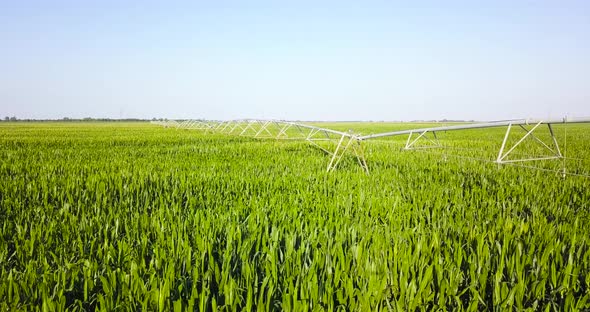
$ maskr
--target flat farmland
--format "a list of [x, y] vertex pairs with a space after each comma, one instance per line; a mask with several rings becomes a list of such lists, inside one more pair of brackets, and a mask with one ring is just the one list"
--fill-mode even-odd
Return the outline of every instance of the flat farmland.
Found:
[[[442, 147], [403, 151], [408, 136], [363, 141], [370, 174], [365, 173], [352, 155], [345, 155], [335, 172], [325, 172], [330, 156], [304, 141], [266, 139], [162, 127], [148, 123], [98, 122], [1, 122], [0, 133], [0, 310], [114, 310], [287, 311], [460, 310], [590, 310], [590, 124], [555, 125], [554, 129], [565, 159], [501, 165], [493, 164], [507, 129], [499, 128], [437, 133]], [[443, 124], [368, 123], [310, 123], [327, 128], [368, 134]], [[546, 150], [531, 138], [515, 149], [511, 157], [543, 156]], [[525, 132], [514, 128], [507, 144], [514, 144]], [[545, 143], [551, 140], [545, 129], [534, 134]], [[420, 140], [416, 147], [431, 147], [432, 141]]]

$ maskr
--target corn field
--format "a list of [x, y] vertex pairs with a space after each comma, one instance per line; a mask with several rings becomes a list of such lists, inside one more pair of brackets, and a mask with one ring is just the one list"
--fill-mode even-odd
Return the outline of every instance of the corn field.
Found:
[[[303, 141], [260, 139], [158, 127], [145, 123], [0, 123], [0, 311], [37, 311], [280, 311], [459, 311], [504, 310], [523, 311], [590, 310], [590, 179], [513, 166], [501, 166], [471, 159], [488, 156], [496, 152], [504, 130], [475, 131], [449, 135], [448, 140], [456, 150], [448, 151], [400, 151], [404, 138], [366, 142], [370, 176], [361, 170], [353, 157], [346, 157], [335, 172], [325, 173], [328, 156]], [[568, 126], [567, 148], [573, 172], [587, 173], [590, 167], [583, 159], [590, 159], [590, 125]], [[346, 129], [354, 126], [366, 133], [402, 124], [331, 124]]]

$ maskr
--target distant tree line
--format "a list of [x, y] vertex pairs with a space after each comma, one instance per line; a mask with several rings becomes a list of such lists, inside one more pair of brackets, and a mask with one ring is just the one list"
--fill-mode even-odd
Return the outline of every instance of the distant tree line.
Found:
[[154, 118], [150, 119], [132, 118], [115, 119], [109, 118], [94, 118], [90, 117], [80, 118], [76, 118], [64, 117], [60, 119], [20, 119], [15, 116], [10, 117], [6, 115], [3, 120], [7, 122], [24, 121], [29, 121], [27, 122], [36, 121], [63, 121], [72, 122], [89, 121], [110, 122], [123, 121], [130, 122], [134, 122], [157, 121], [161, 121], [165, 120], [161, 118], [160, 119]]
[[[122, 119], [102, 118], [94, 118], [90, 117], [80, 118], [76, 118], [64, 117], [60, 119], [19, 119], [15, 116], [10, 117], [6, 115], [3, 120], [8, 122], [21, 121], [60, 121], [75, 122], [86, 121], [109, 122], [115, 122], [119, 121], [132, 122], [161, 121], [165, 121], [169, 119], [161, 118], [144, 119], [138, 118], [126, 118]], [[409, 122], [475, 122], [475, 120], [461, 120], [459, 119], [455, 120], [444, 119], [440, 120], [413, 120]], [[405, 122], [403, 121], [387, 121], [384, 120], [376, 122]], [[340, 121], [343, 122], [356, 122], [354, 119], [349, 121]], [[315, 122], [323, 122], [319, 120]], [[198, 120], [204, 120], [203, 118]], [[373, 122], [370, 119], [369, 122]]]

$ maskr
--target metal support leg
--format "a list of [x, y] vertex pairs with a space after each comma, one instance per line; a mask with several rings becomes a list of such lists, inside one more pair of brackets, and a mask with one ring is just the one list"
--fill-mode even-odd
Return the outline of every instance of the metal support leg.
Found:
[[281, 128], [276, 138], [278, 139], [283, 135], [287, 137], [288, 137], [286, 133], [286, 131], [293, 125], [289, 124], [286, 124], [285, 126]]
[[353, 149], [354, 151], [360, 166], [364, 170], [367, 175], [369, 174], [369, 170], [367, 165], [363, 147], [362, 142], [361, 140], [357, 139], [355, 139], [357, 144], [356, 147], [353, 143]]
[[409, 149], [410, 140], [411, 140], [413, 133], [414, 132], [410, 132], [408, 138], [406, 142], [406, 144], [404, 149], [407, 149], [405, 150]]
[[423, 131], [416, 139], [414, 139], [411, 143], [409, 142], [412, 135], [412, 133], [410, 133], [410, 135], [406, 144], [405, 149], [407, 150], [411, 149], [412, 144], [413, 145], [422, 137], [427, 133], [427, 131]]
[[249, 122], [245, 128], [243, 128], [242, 132], [238, 135], [242, 136], [248, 129], [252, 128], [252, 124], [254, 123], [250, 122]]
[[531, 130], [527, 131], [527, 133], [518, 141], [505, 153], [503, 153], [503, 150], [509, 134], [510, 126], [510, 124], [503, 143], [500, 152], [496, 161], [498, 163], [514, 162], [521, 161], [537, 160], [550, 159], [559, 158], [554, 156], [550, 157], [535, 158], [515, 160], [504, 160], [509, 154], [529, 136], [530, 136], [535, 129], [540, 125], [541, 125], [542, 121], [539, 121]]
[[[352, 146], [353, 151], [362, 168], [368, 173], [368, 168], [366, 165], [366, 163], [362, 149], [358, 147], [360, 147], [360, 140], [358, 138], [345, 135], [342, 135], [341, 139], [340, 139], [335, 151], [333, 154], [330, 162], [327, 169], [328, 172], [335, 170], [335, 169], [342, 159], [348, 149]], [[349, 140], [343, 145], [345, 136]], [[353, 146], [355, 141], [359, 146]]]
[[308, 135], [306, 139], [309, 140], [316, 134], [321, 130], [319, 129], [311, 129], [311, 130]]
[[[327, 172], [330, 172], [335, 166], [335, 163], [334, 163], [337, 158], [339, 150], [344, 140], [345, 136], [346, 135], [342, 135], [338, 143], [330, 161], [327, 168]], [[333, 166], [334, 164], [334, 167]]]
[[239, 127], [243, 129], [240, 124], [240, 122], [235, 122], [235, 124], [228, 133], [228, 134], [232, 134], [236, 128], [237, 129]]
[[555, 147], [557, 155], [560, 157], [563, 157], [559, 146], [553, 131], [551, 124], [547, 124], [548, 126], [549, 131]]
[[231, 120], [230, 122], [226, 122], [224, 126], [220, 129], [220, 132], [224, 133], [227, 128], [228, 128], [231, 123]]
[[511, 129], [511, 124], [509, 124], [507, 130], [502, 144], [497, 158], [496, 161], [497, 163], [501, 163], [502, 161], [502, 157], [505, 146]]
[[406, 144], [404, 148], [405, 150], [409, 150], [413, 148], [411, 147], [414, 146], [416, 142], [422, 138], [425, 138], [433, 144], [433, 146], [428, 146], [416, 147], [419, 148], [425, 148], [440, 147], [441, 145], [436, 134], [436, 132], [432, 131], [431, 131], [433, 135], [434, 139], [434, 140], [425, 135], [429, 132], [428, 131], [424, 131], [419, 134], [420, 135], [413, 140], [412, 139], [413, 133], [412, 131], [408, 137]]
[[[550, 147], [544, 142], [533, 134], [531, 132], [530, 137], [532, 138], [548, 150], [553, 153], [557, 155], [557, 156], [561, 156], [558, 150], [556, 151], [554, 150]], [[526, 132], [529, 132], [529, 130], [522, 125], [520, 125], [518, 126]], [[550, 130], [551, 136], [552, 134], [553, 139], [555, 139], [553, 136], [550, 124], [548, 124]], [[556, 141], [553, 142], [556, 144]]]
[[432, 140], [428, 139], [437, 147], [441, 147], [440, 141], [439, 140], [437, 136], [435, 131], [432, 131], [432, 135], [433, 133], [434, 140]]
[[266, 126], [263, 130], [271, 137], [274, 137], [273, 133], [269, 130], [270, 128], [271, 122], [269, 121]]
[[[267, 127], [270, 123], [270, 121], [268, 121], [264, 123], [259, 130], [260, 131], [257, 131], [254, 137], [258, 137], [264, 130], [266, 130]], [[268, 133], [268, 130], [267, 131]]]

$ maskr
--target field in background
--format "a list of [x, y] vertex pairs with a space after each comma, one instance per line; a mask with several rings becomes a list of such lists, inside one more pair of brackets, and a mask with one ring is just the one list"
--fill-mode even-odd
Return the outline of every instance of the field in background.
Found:
[[[365, 142], [370, 175], [365, 175], [352, 156], [345, 159], [335, 172], [325, 173], [329, 157], [303, 141], [278, 141], [159, 127], [145, 123], [2, 123], [0, 129], [0, 306], [4, 310], [56, 309], [203, 310], [349, 310], [480, 309], [590, 309], [590, 179], [576, 176], [560, 177], [561, 161], [534, 163], [546, 171], [490, 163], [497, 153], [506, 128], [441, 133], [439, 138], [446, 148], [400, 151], [408, 136]], [[568, 173], [589, 174], [590, 125], [567, 125]], [[420, 127], [425, 124], [349, 123], [319, 123], [324, 127], [366, 134]], [[515, 152], [525, 155], [541, 153], [533, 143]], [[558, 139], [566, 134], [565, 126], [555, 126]], [[546, 132], [537, 135], [547, 140]]]

